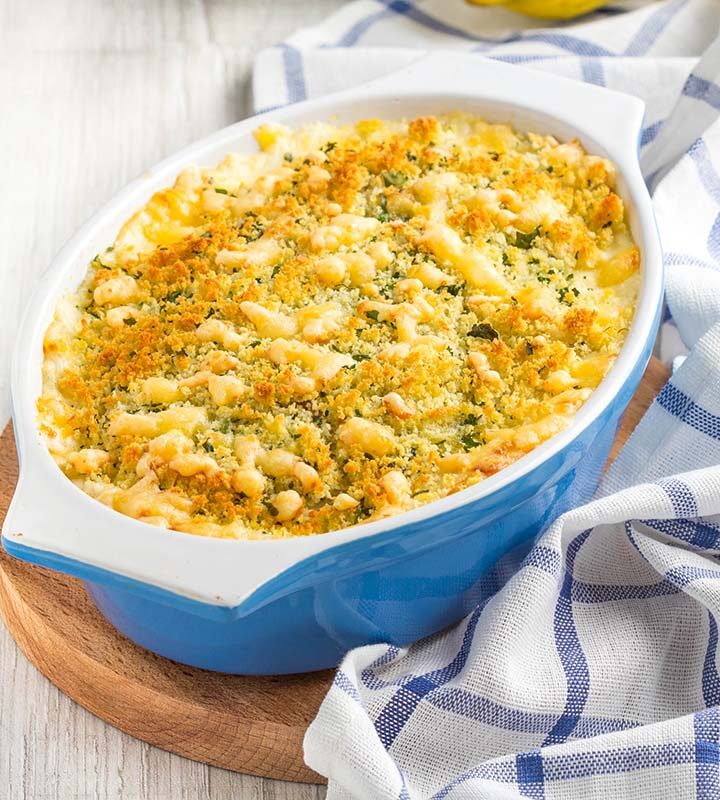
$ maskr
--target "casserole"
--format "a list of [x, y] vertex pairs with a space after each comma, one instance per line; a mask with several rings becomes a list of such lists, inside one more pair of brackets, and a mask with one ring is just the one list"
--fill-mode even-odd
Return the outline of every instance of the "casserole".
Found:
[[228, 155], [215, 169], [186, 168], [171, 188], [158, 193], [124, 225], [116, 241], [93, 259], [80, 290], [61, 299], [44, 339], [43, 390], [38, 402], [41, 431], [58, 466], [86, 493], [121, 513], [164, 528], [225, 538], [262, 539], [316, 534], [381, 519], [444, 497], [494, 474], [565, 427], [612, 366], [632, 321], [639, 282], [639, 251], [630, 238], [621, 199], [612, 190], [615, 169], [606, 158], [585, 155], [578, 145], [458, 113], [394, 122], [369, 119], [343, 128], [320, 123], [297, 129], [267, 123], [254, 131], [261, 153]]
[[[147, 176], [133, 183], [78, 233], [59, 255], [27, 312], [18, 339], [13, 370], [13, 415], [21, 467], [19, 483], [3, 529], [4, 546], [12, 555], [81, 577], [101, 612], [132, 640], [160, 654], [196, 666], [238, 673], [275, 673], [313, 670], [336, 664], [348, 648], [371, 642], [408, 643], [457, 620], [475, 605], [482, 578], [502, 554], [530, 540], [561, 512], [589, 498], [601, 473], [620, 416], [638, 384], [652, 348], [662, 300], [662, 260], [650, 202], [637, 162], [637, 142], [644, 107], [640, 101], [595, 87], [472, 57], [435, 52], [393, 75], [363, 87], [263, 115], [227, 128], [162, 163]], [[89, 259], [111, 241], [129, 214], [190, 163], [212, 164], [229, 151], [252, 149], [252, 130], [265, 120], [297, 125], [332, 116], [342, 122], [372, 116], [393, 118], [469, 110], [491, 121], [507, 121], [518, 129], [578, 138], [588, 152], [609, 157], [619, 168], [618, 190], [628, 209], [633, 238], [641, 249], [641, 288], [634, 320], [618, 361], [576, 416], [571, 426], [514, 464], [475, 486], [398, 516], [318, 536], [266, 541], [208, 539], [154, 528], [122, 516], [86, 496], [58, 470], [38, 432], [35, 405], [41, 384], [42, 339], [59, 296], [79, 283]]]

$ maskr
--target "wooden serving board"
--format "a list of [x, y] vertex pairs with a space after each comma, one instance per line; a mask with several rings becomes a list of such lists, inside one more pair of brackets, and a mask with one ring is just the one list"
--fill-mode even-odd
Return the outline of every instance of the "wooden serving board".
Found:
[[[116, 631], [96, 610], [79, 580], [13, 559], [0, 549], [0, 611], [9, 630], [29, 660], [66, 694], [105, 721], [142, 740], [191, 759], [237, 771], [278, 779], [319, 783], [323, 779], [303, 764], [302, 738], [332, 680], [332, 671], [290, 676], [244, 677], [209, 672], [174, 663], [140, 648]], [[667, 378], [668, 371], [658, 360], [652, 360], [621, 424], [611, 458], [616, 455]], [[0, 520], [4, 518], [17, 478], [17, 459], [10, 425], [0, 437]]]

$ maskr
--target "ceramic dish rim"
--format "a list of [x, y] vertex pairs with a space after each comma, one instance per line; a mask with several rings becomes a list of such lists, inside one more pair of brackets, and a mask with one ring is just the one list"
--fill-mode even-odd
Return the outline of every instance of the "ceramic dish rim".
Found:
[[[523, 113], [540, 114], [584, 134], [614, 160], [623, 179], [642, 238], [642, 284], [632, 325], [615, 365], [579, 411], [570, 426], [494, 476], [457, 493], [387, 519], [309, 537], [260, 540], [232, 540], [208, 538], [175, 531], [168, 532], [116, 512], [85, 494], [60, 471], [39, 436], [25, 365], [32, 362], [30, 348], [40, 322], [33, 317], [41, 306], [56, 302], [61, 293], [63, 276], [73, 275], [80, 279], [87, 266], [74, 263], [72, 256], [130, 196], [170, 169], [180, 169], [193, 154], [207, 149], [219, 138], [240, 138], [262, 121], [295, 121], [304, 113], [317, 108], [319, 117], [328, 107], [362, 99], [376, 103], [438, 97], [438, 92], [426, 86], [398, 86], [397, 75], [409, 74], [407, 69], [373, 83], [333, 95], [257, 115], [227, 127], [165, 159], [147, 175], [131, 183], [99, 211], [69, 240], [43, 277], [51, 284], [34, 294], [21, 325], [12, 368], [13, 419], [21, 462], [21, 475], [3, 530], [3, 538], [11, 550], [34, 549], [72, 558], [96, 568], [114, 572], [111, 553], [102, 563], [63, 550], [62, 535], [49, 542], [21, 525], [25, 515], [12, 513], [18, 496], [29, 491], [27, 481], [54, 481], [56, 493], [64, 496], [67, 506], [76, 508], [75, 516], [102, 519], [119, 535], [119, 528], [140, 526], [144, 534], [177, 549], [187, 545], [196, 551], [199, 540], [208, 552], [227, 551], [227, 546], [250, 553], [283, 548], [286, 558], [269, 557], [265, 576], [254, 587], [236, 592], [207, 592], [149, 574], [140, 568], [133, 574], [121, 569], [117, 574], [179, 595], [225, 606], [236, 606], [255, 589], [302, 560], [357, 539], [372, 539], [376, 535], [432, 518], [477, 501], [528, 475], [531, 471], [568, 446], [594, 421], [601, 419], [641, 358], [662, 301], [662, 258], [650, 200], [637, 165], [636, 149], [643, 104], [634, 98], [533, 71], [533, 82], [587, 96], [588, 104], [611, 97], [634, 116], [630, 141], [614, 142], [610, 131], [598, 135], [578, 124], [577, 114], [559, 115], [517, 100], [505, 100], [505, 104]], [[479, 89], [472, 93], [462, 85], [458, 90], [441, 92], [442, 100], [464, 99], [489, 104], [500, 102]], [[484, 75], [514, 75], [528, 71], [491, 61], [483, 65]], [[427, 78], [428, 63], [437, 65], [437, 53], [412, 66]], [[315, 542], [313, 547], [301, 546], [309, 541]], [[473, 56], [475, 62], [487, 62]]]

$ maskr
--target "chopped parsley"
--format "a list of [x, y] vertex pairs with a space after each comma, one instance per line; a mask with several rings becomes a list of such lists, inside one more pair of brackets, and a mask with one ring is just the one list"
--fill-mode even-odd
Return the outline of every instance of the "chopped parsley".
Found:
[[579, 290], [574, 287], [563, 287], [558, 290], [558, 295], [560, 302], [570, 304], [568, 298], [571, 293], [574, 297], [578, 297], [580, 293]]
[[470, 330], [467, 335], [471, 337], [484, 339], [492, 341], [497, 340], [499, 336], [498, 332], [488, 323], [475, 323]]
[[460, 440], [465, 450], [468, 451], [474, 448], [479, 446], [481, 444], [470, 434], [464, 434]]
[[406, 175], [398, 171], [391, 170], [383, 173], [383, 180], [386, 187], [392, 186], [397, 187], [401, 187], [406, 183], [408, 179]]
[[539, 226], [532, 231], [528, 233], [517, 232], [514, 244], [515, 247], [526, 250], [531, 248], [535, 240], [539, 234]]
[[217, 421], [217, 426], [220, 432], [225, 433], [230, 433], [232, 429], [232, 420], [225, 418], [219, 418]]
[[379, 202], [381, 210], [376, 216], [378, 220], [382, 222], [386, 222], [390, 220], [390, 215], [387, 209], [387, 200], [384, 195], [382, 195]]

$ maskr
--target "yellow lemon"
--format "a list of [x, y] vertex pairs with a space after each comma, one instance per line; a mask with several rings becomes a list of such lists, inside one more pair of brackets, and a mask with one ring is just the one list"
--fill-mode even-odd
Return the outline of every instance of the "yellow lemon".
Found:
[[587, 13], [603, 5], [606, 0], [468, 0], [471, 4], [487, 6], [502, 6], [512, 11], [534, 17], [555, 18], [570, 18]]

